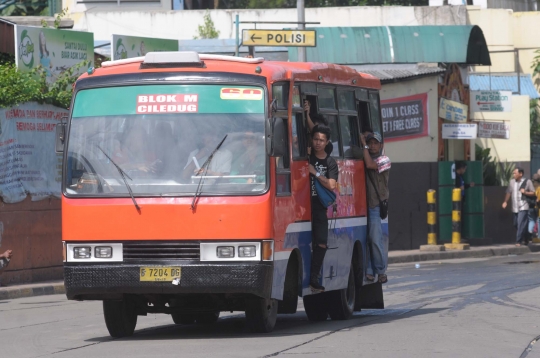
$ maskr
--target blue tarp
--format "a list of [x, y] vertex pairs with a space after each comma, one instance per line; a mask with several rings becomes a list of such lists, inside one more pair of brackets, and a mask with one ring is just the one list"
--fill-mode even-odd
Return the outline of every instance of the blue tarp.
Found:
[[[517, 74], [503, 74], [505, 75], [497, 74], [469, 74], [470, 89], [474, 91], [485, 90], [500, 90], [511, 91], [516, 95], [518, 92], [518, 81]], [[530, 74], [521, 74], [520, 79], [521, 95], [528, 95], [532, 99], [540, 98], [540, 95], [535, 87]]]

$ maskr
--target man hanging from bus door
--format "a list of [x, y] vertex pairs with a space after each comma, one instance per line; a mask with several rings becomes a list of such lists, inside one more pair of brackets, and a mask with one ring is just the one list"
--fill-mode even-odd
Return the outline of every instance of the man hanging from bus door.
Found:
[[319, 282], [319, 276], [326, 252], [328, 239], [328, 226], [327, 207], [324, 206], [319, 199], [315, 187], [315, 180], [317, 180], [326, 188], [330, 190], [335, 190], [338, 177], [338, 165], [334, 158], [333, 158], [325, 152], [325, 148], [329, 142], [331, 137], [330, 128], [324, 125], [316, 125], [311, 129], [312, 145], [312, 149], [309, 158], [309, 165], [311, 193], [312, 225], [312, 253], [310, 275], [310, 287], [313, 292], [324, 292], [325, 288]]
[[363, 147], [366, 172], [369, 228], [368, 239], [369, 257], [366, 275], [366, 279], [372, 283], [375, 279], [375, 274], [377, 274], [379, 283], [387, 283], [387, 278], [386, 272], [388, 259], [388, 238], [383, 235], [380, 211], [380, 205], [382, 201], [387, 200], [389, 196], [388, 183], [391, 164], [390, 159], [386, 156], [382, 155], [382, 138], [379, 133], [375, 132], [367, 135], [361, 134], [360, 137]]

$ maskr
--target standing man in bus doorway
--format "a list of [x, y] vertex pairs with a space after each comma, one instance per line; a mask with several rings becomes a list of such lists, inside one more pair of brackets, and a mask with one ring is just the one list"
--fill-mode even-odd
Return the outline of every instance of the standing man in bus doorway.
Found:
[[315, 187], [315, 180], [319, 181], [326, 189], [335, 190], [338, 177], [338, 165], [334, 158], [325, 152], [325, 148], [330, 140], [330, 128], [324, 125], [316, 125], [311, 129], [312, 143], [312, 151], [309, 160], [310, 184], [312, 216], [312, 253], [310, 275], [310, 287], [313, 292], [324, 292], [325, 288], [319, 282], [319, 276], [327, 248], [328, 236], [328, 228], [327, 207], [323, 205], [318, 197]]
[[366, 275], [366, 279], [372, 283], [375, 279], [375, 275], [378, 275], [378, 282], [385, 283], [388, 281], [386, 273], [388, 258], [388, 237], [383, 235], [382, 229], [381, 212], [381, 202], [388, 200], [389, 196], [388, 182], [391, 165], [390, 159], [386, 156], [382, 155], [382, 138], [379, 133], [375, 132], [366, 135], [362, 134], [360, 136], [363, 147], [366, 175], [368, 208], [369, 230], [368, 239], [369, 257]]

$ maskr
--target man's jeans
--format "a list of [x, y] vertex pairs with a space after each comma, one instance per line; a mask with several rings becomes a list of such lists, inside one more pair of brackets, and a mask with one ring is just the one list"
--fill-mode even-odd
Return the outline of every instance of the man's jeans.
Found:
[[516, 237], [516, 243], [522, 243], [528, 242], [528, 238], [529, 234], [527, 228], [528, 230], [528, 210], [523, 210], [516, 213], [514, 213], [514, 226], [517, 230]]
[[380, 214], [380, 208], [378, 206], [374, 208], [369, 208], [369, 233], [367, 242], [368, 250], [368, 262], [366, 274], [372, 275], [377, 274], [383, 274], [386, 272], [388, 259], [388, 237], [383, 235]]

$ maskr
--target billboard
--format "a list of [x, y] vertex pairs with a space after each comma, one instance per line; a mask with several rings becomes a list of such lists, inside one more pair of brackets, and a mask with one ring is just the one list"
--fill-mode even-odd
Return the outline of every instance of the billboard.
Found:
[[449, 121], [461, 123], [466, 123], [468, 115], [468, 106], [464, 104], [454, 101], [443, 98], [441, 98], [439, 108], [439, 117]]
[[381, 109], [383, 129], [385, 141], [397, 141], [417, 138], [428, 135], [429, 130], [427, 112], [427, 103], [428, 95], [425, 93], [416, 95], [385, 100], [381, 100]]
[[470, 94], [471, 112], [512, 112], [512, 91], [471, 91]]
[[178, 51], [178, 40], [155, 38], [138, 37], [132, 36], [117, 35], [113, 34], [112, 37], [111, 60], [117, 60], [145, 56], [148, 52], [171, 51]]
[[66, 70], [84, 61], [89, 61], [88, 66], [79, 70], [78, 74], [85, 72], [87, 68], [93, 66], [94, 58], [94, 44], [93, 33], [49, 28], [15, 25], [15, 55], [17, 68], [21, 71], [28, 72], [40, 66], [42, 66], [46, 74], [46, 79], [47, 83], [52, 83]]
[[506, 139], [510, 139], [510, 124], [499, 122], [478, 122], [478, 138], [487, 138]]

